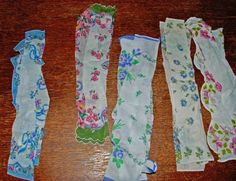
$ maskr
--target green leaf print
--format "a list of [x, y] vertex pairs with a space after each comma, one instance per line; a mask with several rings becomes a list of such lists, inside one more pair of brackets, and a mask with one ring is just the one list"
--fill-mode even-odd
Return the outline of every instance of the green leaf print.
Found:
[[115, 131], [113, 130], [121, 129], [122, 126], [126, 124], [122, 124], [120, 119], [119, 121], [118, 119], [118, 121], [114, 123], [112, 130]]
[[123, 103], [126, 101], [122, 100], [122, 98], [118, 98], [118, 104], [119, 106]]
[[217, 131], [219, 128], [219, 127], [217, 123], [215, 123], [214, 127]]
[[117, 138], [113, 138], [112, 141], [115, 145], [118, 145], [120, 141], [121, 140]]
[[186, 151], [184, 153], [185, 157], [189, 158], [190, 155], [191, 157], [192, 151], [189, 147], [186, 146], [185, 149]]
[[138, 90], [136, 93], [136, 97], [137, 97], [142, 94], [142, 91]]
[[127, 140], [130, 145], [132, 142], [132, 138], [130, 137], [129, 136]]
[[132, 62], [133, 65], [135, 65], [139, 63], [140, 62], [136, 59], [133, 59]]
[[126, 77], [127, 81], [132, 82], [130, 81], [135, 80], [134, 76], [130, 73], [128, 72]]

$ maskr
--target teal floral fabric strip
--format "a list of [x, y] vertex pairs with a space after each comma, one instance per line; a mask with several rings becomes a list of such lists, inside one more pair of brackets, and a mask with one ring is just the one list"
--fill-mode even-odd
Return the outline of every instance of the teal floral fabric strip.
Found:
[[8, 174], [26, 180], [34, 180], [34, 166], [39, 165], [39, 160], [44, 132], [44, 127], [47, 114], [49, 107], [49, 97], [48, 93], [41, 69], [44, 62], [42, 58], [43, 52], [45, 45], [45, 32], [40, 30], [33, 30], [25, 33], [25, 39], [20, 42], [14, 49], [14, 50], [19, 52], [20, 54], [10, 59], [14, 68], [12, 80], [12, 90], [13, 104], [16, 110], [16, 117], [13, 124], [10, 155], [8, 162]]
[[119, 59], [118, 76], [118, 94], [117, 103], [112, 113], [112, 117], [114, 121], [111, 140], [113, 145], [113, 148], [110, 160], [105, 174], [104, 181], [111, 180], [127, 180], [132, 181], [143, 180], [147, 180], [146, 173], [153, 173], [157, 171], [157, 166], [155, 162], [149, 159], [150, 140], [152, 131], [153, 119], [152, 84], [152, 79], [154, 74], [159, 43], [159, 39], [149, 37], [140, 35], [136, 35], [132, 36], [124, 36], [120, 38], [121, 50]]
[[167, 18], [165, 22], [160, 23], [162, 46], [163, 63], [172, 104], [173, 128], [173, 134], [177, 167], [177, 171], [203, 171], [206, 163], [209, 161], [214, 160], [208, 148], [202, 120], [201, 109], [197, 85], [195, 79], [194, 71], [190, 55], [190, 42], [191, 38], [186, 28], [183, 20], [180, 20]]
[[201, 91], [201, 100], [204, 106], [211, 114], [211, 121], [210, 125], [208, 129], [207, 140], [210, 147], [214, 152], [218, 154], [219, 162], [224, 162], [230, 160], [236, 160], [236, 88], [236, 80], [235, 75], [229, 64], [225, 57], [224, 44], [224, 39], [222, 31], [223, 29], [221, 28], [214, 30], [201, 19], [193, 17], [187, 20], [186, 26], [190, 31], [196, 46], [196, 51], [194, 59], [194, 62], [196, 66], [201, 72], [204, 77], [205, 82], [202, 86]]
[[105, 6], [98, 4], [92, 5], [82, 13], [78, 19], [77, 23], [75, 39], [76, 39], [75, 51], [76, 71], [76, 104], [78, 116], [75, 133], [77, 141], [82, 143], [103, 144], [108, 135], [107, 111], [106, 88], [106, 82], [109, 63], [109, 53], [112, 37], [115, 8], [111, 6]]

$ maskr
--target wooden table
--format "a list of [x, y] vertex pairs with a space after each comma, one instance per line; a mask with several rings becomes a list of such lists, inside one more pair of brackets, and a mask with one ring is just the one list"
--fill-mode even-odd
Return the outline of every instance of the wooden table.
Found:
[[[15, 111], [11, 103], [11, 81], [13, 68], [9, 60], [14, 54], [13, 47], [24, 38], [24, 32], [33, 29], [46, 29], [46, 46], [43, 58], [46, 63], [43, 67], [43, 71], [46, 81], [51, 100], [50, 109], [45, 128], [46, 133], [43, 142], [40, 164], [35, 170], [35, 181], [42, 181], [95, 181], [102, 180], [108, 161], [111, 150], [111, 144], [108, 140], [103, 146], [78, 144], [74, 138], [74, 133], [76, 121], [75, 96], [75, 79], [74, 40], [76, 17], [80, 14], [95, 1], [89, 0], [81, 0], [68, 1], [64, 0], [36, 1], [23, 0], [21, 1], [0, 1], [0, 45], [1, 49], [0, 58], [0, 180], [18, 180], [6, 174], [6, 170], [10, 147], [11, 130], [15, 115]], [[214, 28], [224, 27], [226, 56], [234, 72], [236, 72], [236, 63], [233, 59], [236, 55], [236, 0], [223, 1], [195, 0], [190, 1], [176, 0], [163, 1], [155, 0], [130, 0], [126, 1], [120, 0], [103, 0], [98, 3], [116, 5], [117, 9], [113, 39], [111, 48], [107, 90], [109, 117], [109, 126], [112, 127], [111, 112], [115, 105], [117, 97], [117, 65], [120, 49], [118, 37], [129, 34], [142, 34], [155, 37], [160, 37], [159, 21], [164, 21], [166, 17], [186, 19], [192, 16], [201, 17]], [[176, 172], [174, 148], [172, 134], [172, 117], [171, 104], [162, 63], [161, 51], [159, 51], [157, 68], [155, 74], [153, 84], [155, 117], [150, 155], [160, 165], [157, 173], [148, 177], [152, 180], [236, 180], [236, 161], [229, 161], [225, 163], [212, 162], [207, 164], [204, 172]], [[208, 127], [210, 122], [210, 115], [202, 106], [205, 131]], [[202, 75], [196, 69], [196, 79], [198, 84], [202, 86], [203, 80]], [[214, 153], [215, 161], [218, 157]]]

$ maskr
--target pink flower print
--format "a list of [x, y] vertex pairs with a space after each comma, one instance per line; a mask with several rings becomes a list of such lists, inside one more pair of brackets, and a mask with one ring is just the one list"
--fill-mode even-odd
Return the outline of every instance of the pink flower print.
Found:
[[107, 28], [106, 27], [106, 24], [102, 24], [99, 26], [103, 29]]
[[99, 25], [101, 25], [101, 20], [98, 18], [96, 18], [96, 23]]
[[94, 121], [91, 125], [92, 128], [97, 128], [97, 123], [95, 122]]
[[98, 120], [98, 116], [99, 115], [95, 114], [93, 116], [94, 121], [97, 122]]
[[215, 82], [215, 81], [212, 74], [210, 73], [208, 72], [210, 71], [206, 71], [205, 74], [206, 78], [208, 81], [212, 81]]
[[90, 17], [89, 12], [88, 10], [87, 10], [83, 12], [82, 15], [83, 16], [86, 18], [89, 18]]
[[97, 52], [93, 50], [91, 50], [91, 55], [95, 57], [99, 60], [101, 59], [102, 55], [102, 53], [101, 52]]
[[96, 68], [95, 71], [91, 73], [92, 77], [91, 80], [93, 81], [97, 81], [98, 79], [99, 74], [100, 76], [100, 70], [99, 72]]
[[96, 57], [96, 53], [97, 54], [93, 49], [91, 52], [91, 55]]
[[83, 28], [84, 28], [84, 22], [83, 21], [79, 21], [78, 25], [78, 29]]
[[105, 38], [103, 37], [105, 36], [99, 35], [98, 40], [101, 42], [103, 42]]
[[211, 37], [207, 34], [209, 33], [205, 30], [200, 30], [200, 36], [206, 39], [209, 39]]
[[217, 152], [219, 148], [222, 148], [223, 144], [220, 140], [221, 139], [217, 136], [215, 136], [216, 142], [216, 146]]
[[84, 121], [79, 118], [78, 119], [77, 123], [80, 127], [84, 128], [85, 126], [85, 125]]
[[90, 115], [93, 114], [93, 109], [92, 108], [88, 108], [87, 111]]
[[222, 85], [218, 82], [216, 82], [215, 86], [218, 91], [221, 92], [222, 90]]
[[93, 75], [91, 79], [93, 81], [97, 81], [98, 79], [99, 78], [95, 75]]
[[209, 92], [208, 91], [204, 91], [204, 97], [208, 99], [209, 97]]
[[232, 142], [230, 144], [230, 148], [234, 150], [233, 151], [234, 155], [236, 155], [236, 138], [235, 136], [232, 140]]
[[102, 55], [99, 51], [96, 56], [97, 59], [100, 60], [101, 60]]
[[96, 93], [95, 93], [92, 95], [92, 99], [95, 100], [99, 99], [98, 98], [98, 94]]
[[95, 70], [93, 73], [93, 74], [98, 76], [99, 74], [100, 76], [100, 71], [99, 70]]
[[92, 118], [93, 119], [92, 115], [88, 115], [86, 118], [86, 121], [91, 122], [92, 122]]

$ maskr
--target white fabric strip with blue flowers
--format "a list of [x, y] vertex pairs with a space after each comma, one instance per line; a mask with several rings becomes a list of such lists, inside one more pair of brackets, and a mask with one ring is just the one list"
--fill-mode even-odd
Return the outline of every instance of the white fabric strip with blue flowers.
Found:
[[170, 94], [172, 105], [173, 127], [173, 132], [177, 169], [177, 171], [203, 171], [207, 162], [213, 160], [213, 159], [206, 142], [206, 138], [203, 125], [198, 90], [195, 80], [194, 71], [190, 55], [190, 35], [187, 31], [183, 20], [179, 20], [167, 18], [165, 22], [160, 23], [162, 46], [163, 63]]
[[16, 117], [13, 124], [10, 155], [8, 162], [8, 174], [26, 180], [34, 180], [34, 166], [38, 165], [44, 131], [45, 121], [49, 107], [49, 97], [42, 73], [41, 68], [44, 63], [42, 59], [43, 52], [45, 45], [45, 32], [40, 30], [33, 30], [25, 33], [25, 39], [20, 42], [14, 49], [14, 50], [19, 52], [20, 54], [10, 59], [14, 68], [12, 80], [12, 90], [13, 104], [16, 110]]
[[104, 181], [125, 181], [123, 180], [136, 181], [147, 180], [146, 173], [155, 173], [157, 169], [157, 166], [155, 162], [149, 159], [150, 142], [154, 117], [153, 114], [152, 89], [152, 80], [156, 66], [156, 60], [159, 43], [159, 39], [157, 39], [141, 35], [135, 35], [131, 36], [124, 36], [120, 38], [121, 52], [119, 60], [118, 77], [118, 96], [117, 103], [112, 113], [112, 117], [114, 122], [112, 133], [112, 139], [113, 149], [109, 163], [105, 174]]

